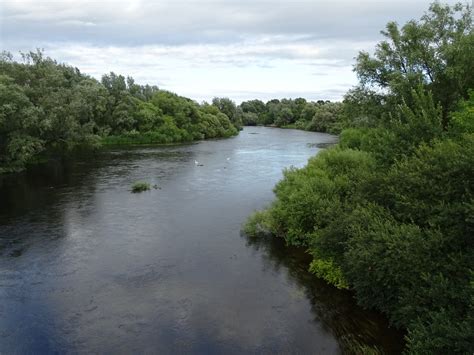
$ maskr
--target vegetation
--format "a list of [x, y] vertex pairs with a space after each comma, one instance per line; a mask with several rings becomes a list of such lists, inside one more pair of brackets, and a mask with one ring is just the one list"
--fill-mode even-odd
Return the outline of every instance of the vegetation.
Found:
[[132, 186], [132, 191], [133, 193], [137, 193], [150, 190], [151, 189], [151, 185], [149, 183], [141, 181], [137, 182], [135, 182]]
[[302, 98], [295, 99], [284, 99], [280, 100], [276, 99], [270, 100], [266, 104], [259, 100], [244, 101], [236, 108], [241, 116], [241, 122], [245, 125], [271, 125], [284, 128], [293, 128], [311, 131], [338, 133], [340, 132], [346, 119], [343, 110], [343, 104], [338, 102], [333, 102], [320, 100], [316, 102], [309, 102]]
[[191, 100], [149, 85], [142, 86], [135, 83], [133, 78], [111, 73], [103, 76], [101, 82], [83, 74], [77, 69], [44, 57], [41, 51], [22, 54], [22, 63], [14, 61], [11, 53], [3, 52], [0, 56], [0, 173], [21, 170], [30, 162], [53, 155], [64, 154], [80, 149], [94, 149], [103, 144], [131, 144], [172, 143], [236, 135], [241, 125], [235, 104], [230, 99], [215, 99], [212, 105], [206, 103], [198, 104]]
[[[377, 45], [373, 54], [361, 51], [354, 66], [360, 83], [347, 93], [341, 103], [325, 101], [309, 102], [302, 98], [263, 101], [251, 100], [237, 105], [228, 98], [216, 98], [210, 103], [201, 104], [153, 86], [136, 84], [132, 78], [112, 73], [103, 76], [100, 82], [69, 66], [44, 57], [41, 51], [22, 55], [23, 62], [15, 62], [11, 54], [4, 52], [0, 58], [0, 173], [20, 170], [33, 161], [82, 149], [95, 149], [104, 144], [139, 144], [172, 143], [236, 135], [242, 125], [272, 125], [341, 134], [339, 144], [310, 159], [305, 168], [285, 170], [283, 179], [274, 188], [276, 199], [269, 208], [252, 216], [244, 228], [249, 236], [274, 236], [282, 238], [290, 245], [306, 247], [312, 258], [309, 271], [339, 288], [353, 290], [359, 303], [368, 308], [375, 308], [386, 314], [394, 325], [407, 330], [407, 352], [415, 354], [472, 354], [474, 350], [474, 248], [472, 240], [474, 229], [474, 38], [471, 9], [466, 5], [445, 6], [435, 2], [419, 20], [411, 20], [401, 27], [391, 21], [382, 33], [386, 38]], [[138, 181], [132, 187], [133, 192], [149, 190], [150, 184]]]
[[[386, 314], [395, 326], [407, 329], [407, 354], [472, 354], [474, 347], [474, 290], [473, 273], [474, 247], [471, 239], [474, 234], [474, 75], [474, 38], [470, 8], [462, 5], [447, 6], [435, 2], [421, 19], [410, 21], [401, 28], [396, 23], [389, 23], [383, 33], [387, 39], [377, 45], [374, 56], [361, 52], [354, 67], [360, 79], [360, 85], [347, 93], [341, 107], [343, 127], [339, 144], [310, 159], [307, 166], [301, 169], [288, 169], [275, 188], [276, 199], [269, 208], [251, 217], [244, 230], [252, 236], [271, 234], [285, 239], [288, 245], [305, 246], [313, 258], [309, 271], [338, 287], [352, 289], [361, 305], [379, 310]], [[251, 117], [264, 117], [262, 104], [255, 102]]]

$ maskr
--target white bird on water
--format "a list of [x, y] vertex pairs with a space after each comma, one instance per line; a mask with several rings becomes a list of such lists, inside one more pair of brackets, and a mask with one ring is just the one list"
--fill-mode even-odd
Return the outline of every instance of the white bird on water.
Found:
[[199, 165], [199, 162], [196, 160], [194, 161], [195, 165]]
[[226, 160], [229, 161], [230, 161], [230, 157], [227, 157]]

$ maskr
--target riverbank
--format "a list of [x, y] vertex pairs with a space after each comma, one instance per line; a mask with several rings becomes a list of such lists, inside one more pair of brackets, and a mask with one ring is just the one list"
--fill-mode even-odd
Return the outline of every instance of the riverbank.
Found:
[[414, 92], [415, 100], [425, 103], [423, 109], [414, 112], [405, 106], [401, 111], [411, 119], [385, 127], [349, 129], [342, 132], [339, 144], [312, 157], [304, 168], [285, 170], [284, 177], [274, 188], [276, 198], [268, 208], [253, 215], [244, 228], [247, 234], [256, 238], [269, 235], [284, 239], [287, 244], [306, 248], [311, 256], [310, 272], [339, 288], [354, 290], [359, 304], [371, 309], [375, 308], [387, 315], [393, 324], [407, 331], [407, 350], [412, 353], [437, 352], [442, 348], [444, 353], [467, 353], [472, 343], [472, 329], [469, 316], [470, 309], [472, 245], [469, 239], [472, 227], [470, 222], [473, 180], [474, 150], [471, 121], [474, 95], [468, 100], [461, 102], [459, 111], [451, 113], [452, 124], [443, 131], [441, 115], [435, 110], [429, 94]]
[[266, 127], [270, 128], [289, 129], [294, 129], [308, 132], [323, 133], [331, 134], [336, 135], [340, 134], [342, 130], [342, 128], [327, 131], [319, 130], [313, 130], [307, 129], [305, 125], [297, 124], [298, 123], [293, 123], [291, 124], [287, 124], [280, 126], [274, 124], [266, 125], [248, 125], [245, 127]]
[[78, 146], [67, 152], [56, 149], [52, 151], [44, 151], [36, 155], [20, 166], [0, 167], [0, 175], [19, 173], [34, 166], [45, 164], [53, 160], [74, 159], [93, 155], [102, 149], [117, 146], [131, 146], [140, 145], [161, 146], [190, 143], [214, 139], [225, 139], [233, 137], [239, 134], [239, 130], [235, 129], [224, 132], [222, 136], [204, 138], [201, 135], [195, 139], [188, 134], [169, 136], [163, 134], [159, 132], [147, 132], [143, 133], [137, 132], [121, 135], [112, 135], [98, 138], [95, 144], [91, 146]]
[[166, 135], [159, 132], [146, 132], [142, 133], [136, 132], [123, 135], [113, 135], [107, 136], [101, 139], [101, 145], [107, 146], [120, 145], [158, 145], [167, 144], [188, 143], [208, 139], [212, 139], [221, 138], [219, 139], [229, 138], [238, 135], [239, 131], [235, 129], [222, 132], [222, 135], [211, 137], [213, 136], [204, 137], [204, 135], [200, 135], [196, 138], [188, 134], [184, 134], [172, 136]]

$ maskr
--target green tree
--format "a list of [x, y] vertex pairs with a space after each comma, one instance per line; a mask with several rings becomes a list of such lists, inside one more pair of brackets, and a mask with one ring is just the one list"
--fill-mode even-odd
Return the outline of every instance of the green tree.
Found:
[[237, 109], [236, 105], [233, 101], [228, 98], [217, 98], [217, 97], [212, 100], [212, 105], [216, 106], [219, 110], [221, 112], [227, 116], [236, 128], [240, 129], [243, 125], [242, 120], [242, 116]]
[[470, 6], [459, 4], [452, 7], [435, 2], [430, 7], [428, 12], [418, 21], [412, 20], [400, 28], [395, 22], [390, 22], [382, 33], [387, 39], [377, 44], [374, 57], [365, 52], [360, 52], [355, 69], [363, 85], [374, 86], [389, 90], [398, 97], [407, 99], [410, 95], [410, 90], [420, 83], [424, 84], [428, 90], [432, 91], [436, 103], [440, 103], [443, 109], [443, 124], [446, 128], [449, 119], [448, 112], [454, 109], [457, 101], [461, 98], [466, 98], [468, 89], [473, 87], [474, 81], [472, 74], [474, 70], [474, 53], [472, 49], [474, 42], [474, 34], [472, 30], [472, 16]]

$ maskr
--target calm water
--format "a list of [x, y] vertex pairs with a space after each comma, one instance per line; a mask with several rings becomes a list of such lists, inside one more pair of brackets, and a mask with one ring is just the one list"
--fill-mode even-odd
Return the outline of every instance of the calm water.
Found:
[[[380, 317], [357, 307], [348, 293], [339, 291], [312, 277], [306, 271], [308, 258], [299, 250], [288, 249], [278, 240], [249, 241], [240, 231], [242, 223], [253, 210], [265, 207], [273, 198], [272, 188], [282, 175], [282, 168], [302, 165], [319, 150], [313, 144], [333, 141], [335, 137], [316, 133], [255, 127], [246, 129], [236, 138], [178, 146], [111, 149], [89, 159], [37, 167], [26, 174], [0, 179], [0, 353], [177, 353], [304, 353], [327, 354], [340, 353], [342, 345], [350, 338], [374, 345], [388, 353], [399, 353], [401, 338]], [[137, 179], [157, 184], [160, 188], [139, 194], [130, 194], [130, 187]], [[195, 159], [204, 166], [195, 166]]]

